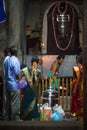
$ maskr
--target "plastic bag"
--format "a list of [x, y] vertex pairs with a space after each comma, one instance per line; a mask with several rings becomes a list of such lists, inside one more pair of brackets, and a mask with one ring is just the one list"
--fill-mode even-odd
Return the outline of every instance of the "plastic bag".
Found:
[[55, 112], [51, 114], [51, 121], [61, 121], [63, 118], [60, 112]]
[[53, 108], [53, 112], [57, 112], [61, 113], [62, 117], [65, 118], [65, 113], [62, 107], [60, 105], [59, 107], [57, 103]]
[[44, 105], [40, 107], [40, 120], [43, 121], [50, 121], [51, 109], [52, 108], [47, 105], [49, 104], [44, 104]]
[[26, 77], [21, 77], [23, 78], [19, 81], [18, 79], [17, 81], [17, 88], [20, 89], [27, 87], [27, 82], [25, 78]]

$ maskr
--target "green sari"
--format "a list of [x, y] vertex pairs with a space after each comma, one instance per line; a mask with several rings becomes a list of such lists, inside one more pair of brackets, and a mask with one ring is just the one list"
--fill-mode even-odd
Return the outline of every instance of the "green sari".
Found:
[[26, 120], [30, 120], [34, 119], [39, 118], [39, 113], [37, 104], [37, 100], [35, 95], [31, 87], [28, 85], [24, 90], [24, 99], [22, 100], [21, 107], [21, 119]]

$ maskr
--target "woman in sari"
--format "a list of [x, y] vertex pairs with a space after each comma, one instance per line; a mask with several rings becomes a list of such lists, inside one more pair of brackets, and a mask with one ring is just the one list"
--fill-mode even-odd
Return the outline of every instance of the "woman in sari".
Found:
[[72, 90], [71, 105], [71, 111], [70, 112], [72, 117], [75, 117], [76, 116], [78, 120], [83, 120], [83, 80], [82, 75], [83, 71], [82, 60], [82, 56], [78, 56], [76, 60], [77, 60], [77, 65], [79, 66], [74, 66], [73, 69], [73, 75], [74, 79], [72, 85]]
[[38, 88], [39, 79], [41, 78], [41, 74], [42, 72], [39, 66], [39, 57], [37, 56], [33, 56], [31, 60], [31, 67], [30, 68], [32, 80], [32, 88], [37, 98], [38, 101], [39, 93], [38, 94], [39, 91], [39, 86]]
[[32, 77], [31, 70], [27, 67], [26, 67], [22, 69], [23, 74], [26, 78], [27, 82], [27, 87], [26, 87], [22, 90], [23, 98], [21, 102], [21, 119], [24, 120], [38, 120], [39, 118], [39, 113], [37, 103], [37, 99], [35, 94], [32, 88], [32, 83], [33, 85], [32, 81]]

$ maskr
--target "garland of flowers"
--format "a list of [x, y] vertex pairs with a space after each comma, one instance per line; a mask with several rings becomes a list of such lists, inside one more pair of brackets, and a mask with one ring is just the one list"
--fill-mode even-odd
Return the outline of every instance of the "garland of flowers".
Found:
[[[72, 4], [67, 3], [69, 4], [72, 10], [72, 23], [71, 32], [70, 39], [67, 41], [69, 41], [66, 47], [64, 48], [60, 47], [57, 39], [55, 27], [54, 18], [54, 14], [57, 7], [58, 7], [58, 12], [59, 10], [58, 4], [59, 6], [58, 2], [54, 7], [52, 11], [52, 24], [54, 37], [56, 44], [56, 45], [60, 50], [64, 51], [68, 49], [71, 43], [72, 38], [73, 36], [74, 22], [74, 10], [72, 6], [70, 5]], [[64, 14], [66, 10], [67, 9], [65, 9]], [[66, 7], [67, 7], [67, 6], [66, 5]], [[59, 11], [59, 13], [60, 13], [60, 12]]]

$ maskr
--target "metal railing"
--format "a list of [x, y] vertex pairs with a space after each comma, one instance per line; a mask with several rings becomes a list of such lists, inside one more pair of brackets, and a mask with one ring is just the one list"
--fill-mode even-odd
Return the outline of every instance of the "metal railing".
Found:
[[[70, 107], [71, 95], [71, 91], [72, 85], [73, 77], [58, 77], [59, 86], [58, 87], [58, 105], [61, 105], [64, 110], [66, 111], [70, 111]], [[50, 83], [50, 78], [41, 78], [39, 81], [39, 92], [38, 103], [41, 104], [42, 104], [42, 97], [41, 99], [42, 95], [42, 92], [47, 89], [49, 89]], [[54, 80], [55, 82], [55, 77], [52, 77]], [[56, 85], [54, 88], [56, 89]]]

